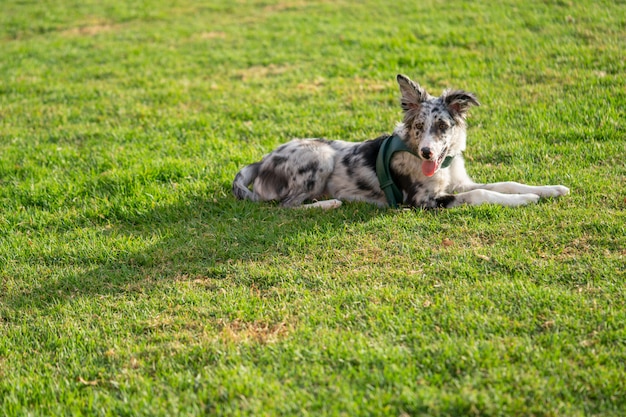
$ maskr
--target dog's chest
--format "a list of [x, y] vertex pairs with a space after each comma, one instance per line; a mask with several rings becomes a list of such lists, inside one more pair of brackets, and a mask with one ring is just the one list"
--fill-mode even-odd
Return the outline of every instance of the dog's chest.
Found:
[[407, 183], [410, 188], [420, 188], [425, 192], [432, 195], [439, 195], [445, 193], [450, 181], [450, 173], [448, 169], [439, 169], [433, 176], [429, 177], [423, 174], [421, 167], [422, 161], [416, 156], [406, 152], [399, 152], [391, 159], [391, 168], [400, 176], [408, 179]]

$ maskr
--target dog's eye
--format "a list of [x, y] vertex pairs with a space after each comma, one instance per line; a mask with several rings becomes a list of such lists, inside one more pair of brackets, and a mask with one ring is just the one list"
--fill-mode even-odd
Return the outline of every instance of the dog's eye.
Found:
[[449, 128], [449, 125], [446, 123], [442, 121], [438, 123], [438, 127], [440, 131], [444, 132], [445, 131]]
[[418, 123], [414, 123], [416, 124], [414, 125], [416, 130], [423, 130], [424, 124], [420, 122], [416, 122]]

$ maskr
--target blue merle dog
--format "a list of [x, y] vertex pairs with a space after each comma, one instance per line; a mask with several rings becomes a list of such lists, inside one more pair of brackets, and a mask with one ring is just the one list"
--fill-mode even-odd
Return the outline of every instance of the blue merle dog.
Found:
[[[514, 206], [536, 203], [540, 197], [556, 197], [565, 195], [570, 191], [562, 185], [546, 186], [528, 186], [513, 182], [505, 182], [482, 184], [473, 182], [466, 172], [462, 155], [466, 145], [466, 114], [470, 107], [480, 105], [475, 95], [462, 90], [446, 90], [440, 97], [433, 97], [420, 86], [401, 73], [397, 78], [401, 94], [401, 106], [404, 113], [403, 122], [396, 127], [393, 134], [362, 142], [333, 141], [322, 139], [296, 139], [280, 146], [257, 162], [243, 168], [235, 177], [232, 189], [236, 198], [257, 201], [278, 201], [284, 207], [314, 207], [331, 208], [341, 206], [341, 200], [369, 202], [380, 206], [401, 205], [427, 209], [453, 207], [463, 204], [476, 205], [486, 203]], [[391, 196], [388, 187], [395, 188], [396, 200]], [[392, 150], [384, 151], [386, 146], [395, 146]], [[380, 158], [384, 152], [388, 153], [384, 161]], [[396, 141], [395, 145], [389, 145], [389, 141]]]

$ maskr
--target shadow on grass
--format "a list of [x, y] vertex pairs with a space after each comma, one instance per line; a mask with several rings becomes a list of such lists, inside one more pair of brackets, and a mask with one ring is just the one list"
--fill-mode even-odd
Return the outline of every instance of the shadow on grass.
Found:
[[[242, 264], [255, 263], [262, 265], [270, 258], [277, 259], [292, 257], [302, 258], [311, 252], [307, 244], [324, 245], [324, 239], [344, 234], [346, 225], [357, 222], [366, 222], [382, 213], [381, 209], [364, 204], [347, 204], [339, 209], [329, 211], [284, 209], [270, 204], [259, 204], [238, 201], [229, 196], [219, 200], [195, 197], [183, 198], [180, 203], [158, 207], [146, 212], [131, 214], [114, 214], [112, 219], [98, 219], [107, 224], [101, 252], [77, 257], [61, 253], [42, 260], [48, 272], [40, 277], [25, 291], [5, 297], [5, 303], [10, 307], [17, 308], [26, 306], [45, 307], [66, 299], [83, 296], [117, 295], [129, 292], [148, 292], [159, 286], [168, 285], [177, 280], [212, 279], [235, 279], [234, 285], [253, 286], [257, 288], [270, 287], [275, 284], [267, 277], [246, 276], [241, 272]], [[112, 254], [104, 253], [111, 251], [115, 241], [132, 241], [141, 242], [136, 250], [119, 250]]]

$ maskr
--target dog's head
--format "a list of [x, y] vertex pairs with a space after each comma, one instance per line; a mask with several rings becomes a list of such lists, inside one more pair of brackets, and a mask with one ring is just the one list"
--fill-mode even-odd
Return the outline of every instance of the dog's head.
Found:
[[401, 93], [401, 105], [404, 112], [404, 117], [402, 128], [407, 145], [416, 152], [422, 160], [422, 170], [425, 176], [432, 176], [439, 168], [447, 155], [457, 155], [465, 149], [465, 119], [468, 109], [473, 105], [480, 105], [474, 94], [461, 90], [447, 90], [439, 97], [434, 97], [429, 94], [421, 87], [406, 76], [399, 74], [397, 78]]

